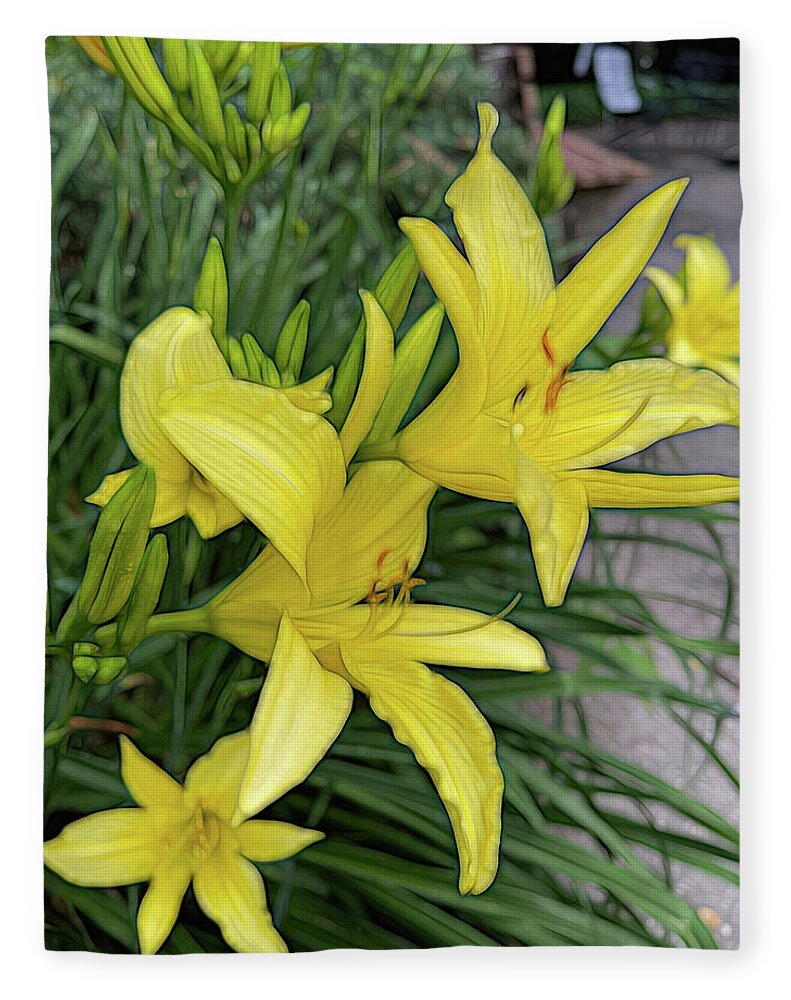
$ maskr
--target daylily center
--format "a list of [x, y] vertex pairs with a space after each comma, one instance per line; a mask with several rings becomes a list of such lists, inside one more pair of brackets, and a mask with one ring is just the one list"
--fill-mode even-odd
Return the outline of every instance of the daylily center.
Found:
[[174, 845], [179, 853], [188, 854], [197, 862], [208, 858], [218, 846], [220, 839], [222, 821], [212, 813], [207, 811], [199, 799], [190, 817], [182, 827]]

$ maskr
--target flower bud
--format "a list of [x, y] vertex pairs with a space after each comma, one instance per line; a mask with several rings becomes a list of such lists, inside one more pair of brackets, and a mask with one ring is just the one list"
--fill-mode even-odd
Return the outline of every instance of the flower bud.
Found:
[[237, 109], [233, 103], [227, 103], [223, 110], [226, 136], [229, 149], [242, 169], [246, 170], [248, 159], [248, 154], [245, 129]]
[[241, 344], [237, 339], [230, 337], [227, 342], [227, 354], [229, 366], [234, 376], [240, 379], [249, 379], [250, 374]]
[[136, 468], [105, 506], [99, 518], [90, 548], [86, 572], [78, 593], [78, 609], [92, 625], [112, 620], [127, 601], [147, 542], [150, 522], [156, 495], [156, 477], [152, 468], [141, 465]]
[[371, 444], [387, 441], [393, 437], [413, 400], [428, 367], [438, 339], [445, 313], [442, 304], [436, 303], [420, 316], [398, 344], [395, 353], [393, 377], [384, 400], [365, 442]]
[[[376, 288], [375, 297], [382, 308], [393, 330], [397, 329], [403, 317], [417, 280], [420, 268], [416, 255], [411, 245], [407, 245], [396, 257], [385, 271]], [[326, 416], [336, 428], [342, 427], [355, 397], [362, 369], [365, 346], [365, 317], [360, 322], [346, 352], [339, 365], [332, 392], [334, 406]]]
[[273, 78], [269, 106], [269, 118], [274, 124], [291, 112], [292, 98], [290, 83], [284, 66], [279, 64]]
[[74, 673], [81, 682], [86, 684], [93, 680], [97, 673], [99, 668], [99, 660], [90, 656], [77, 656], [72, 659], [72, 668]]
[[203, 50], [197, 42], [188, 41], [187, 45], [191, 95], [194, 103], [199, 124], [205, 140], [213, 147], [217, 148], [224, 145], [226, 136], [222, 110], [215, 78]]
[[101, 685], [108, 684], [119, 677], [126, 669], [128, 665], [126, 657], [122, 656], [102, 657], [98, 662], [98, 669], [93, 678], [94, 683]]
[[302, 299], [293, 310], [285, 322], [279, 335], [275, 351], [275, 362], [286, 387], [297, 383], [301, 374], [307, 342], [310, 316], [310, 304]]
[[243, 333], [240, 339], [240, 342], [244, 356], [250, 380], [255, 382], [261, 385], [262, 379], [262, 364], [263, 352], [256, 338], [251, 333]]
[[162, 586], [168, 565], [168, 549], [166, 535], [159, 533], [154, 536], [147, 546], [140, 564], [131, 593], [118, 618], [116, 646], [127, 654], [143, 640], [147, 624], [159, 601]]
[[221, 246], [216, 237], [212, 237], [209, 242], [193, 297], [194, 308], [198, 312], [206, 312], [210, 316], [212, 324], [212, 333], [221, 351], [225, 352], [227, 337], [228, 303], [228, 283], [225, 262]]
[[185, 39], [174, 39], [164, 38], [162, 42], [164, 58], [164, 69], [166, 78], [173, 89], [180, 93], [186, 94], [189, 90], [190, 80], [188, 68], [187, 45]]
[[280, 63], [280, 43], [257, 42], [253, 44], [253, 49], [251, 57], [251, 71], [247, 94], [247, 103], [246, 116], [249, 121], [259, 126], [267, 116], [273, 79]]

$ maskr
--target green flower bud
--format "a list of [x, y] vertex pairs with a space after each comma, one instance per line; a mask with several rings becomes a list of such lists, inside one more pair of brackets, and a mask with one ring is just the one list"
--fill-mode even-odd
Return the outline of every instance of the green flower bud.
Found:
[[[396, 257], [386, 270], [376, 287], [375, 295], [394, 331], [402, 320], [419, 274], [420, 267], [415, 252], [408, 244]], [[365, 343], [365, 321], [362, 317], [347, 350], [338, 367], [332, 391], [333, 407], [326, 416], [337, 430], [345, 421], [357, 391], [363, 363]]]
[[101, 685], [108, 684], [120, 676], [126, 669], [128, 665], [126, 657], [120, 656], [103, 657], [98, 662], [98, 669], [93, 679], [94, 683]]
[[239, 165], [228, 148], [224, 145], [219, 147], [219, 154], [226, 176], [232, 185], [238, 184], [242, 177], [242, 172]]
[[434, 352], [445, 314], [443, 306], [437, 302], [420, 316], [398, 344], [395, 354], [393, 378], [366, 440], [367, 445], [389, 440], [394, 436], [418, 389]]
[[99, 518], [90, 547], [86, 572], [78, 593], [78, 605], [81, 612], [92, 625], [112, 620], [127, 601], [148, 539], [149, 527], [156, 494], [156, 477], [152, 468], [140, 465], [131, 474], [106, 505]]
[[232, 337], [227, 340], [227, 352], [228, 362], [232, 372], [235, 377], [241, 379], [249, 379], [249, 371], [242, 347], [239, 341]]
[[547, 215], [560, 210], [566, 203], [574, 190], [574, 176], [566, 168], [561, 145], [561, 139], [565, 121], [566, 107], [564, 98], [560, 95], [554, 99], [545, 119], [544, 129], [534, 169], [531, 196], [531, 200], [539, 215]]
[[90, 656], [77, 656], [72, 659], [72, 668], [74, 673], [81, 682], [86, 684], [93, 680], [99, 669], [99, 660]]
[[224, 106], [224, 120], [228, 146], [235, 159], [243, 169], [247, 168], [248, 154], [245, 130], [239, 114], [234, 104], [229, 103]]
[[281, 376], [275, 363], [267, 354], [263, 354], [261, 360], [261, 383], [278, 389], [282, 386]]
[[296, 143], [302, 134], [309, 116], [311, 107], [309, 103], [305, 102], [297, 107], [289, 116], [288, 133], [290, 143]]
[[259, 129], [254, 125], [249, 122], [245, 122], [244, 125], [246, 138], [247, 142], [248, 158], [251, 165], [257, 163], [261, 155], [262, 149], [262, 141]]
[[190, 90], [199, 123], [203, 136], [210, 145], [216, 148], [224, 145], [226, 136], [222, 110], [219, 95], [213, 73], [204, 52], [197, 42], [188, 41], [187, 45], [190, 80]]
[[284, 66], [280, 64], [274, 74], [269, 104], [269, 118], [274, 124], [291, 112], [292, 102], [292, 97], [290, 83]]
[[123, 80], [138, 102], [155, 117], [167, 122], [170, 117], [179, 115], [174, 96], [160, 70], [145, 38], [124, 36], [108, 36], [103, 38], [104, 44]]
[[166, 536], [160, 533], [154, 536], [147, 546], [140, 564], [131, 593], [118, 618], [116, 644], [119, 649], [127, 653], [136, 647], [144, 638], [147, 624], [159, 601], [162, 586], [168, 565], [168, 548]]
[[258, 126], [263, 122], [267, 115], [269, 108], [269, 102], [273, 79], [280, 64], [280, 43], [257, 42], [253, 44], [251, 59], [251, 71], [247, 94], [247, 107], [246, 112], [248, 120]]
[[91, 642], [74, 642], [72, 650], [73, 656], [93, 656], [96, 654], [100, 653], [100, 647], [98, 644]]
[[299, 380], [303, 365], [307, 342], [310, 316], [310, 306], [307, 301], [301, 300], [288, 317], [279, 335], [275, 351], [275, 363], [282, 377], [283, 385], [287, 386], [296, 384]]
[[262, 372], [261, 363], [263, 356], [263, 352], [258, 342], [252, 334], [245, 333], [241, 336], [240, 341], [246, 364], [250, 380], [254, 381], [260, 384], [262, 381]]
[[220, 242], [213, 236], [209, 242], [193, 297], [195, 311], [208, 313], [212, 321], [212, 332], [219, 347], [224, 354], [227, 340], [228, 300], [228, 282], [225, 262]]
[[165, 75], [172, 88], [179, 93], [185, 94], [189, 91], [190, 81], [188, 68], [187, 47], [185, 39], [166, 39], [162, 41], [164, 60]]

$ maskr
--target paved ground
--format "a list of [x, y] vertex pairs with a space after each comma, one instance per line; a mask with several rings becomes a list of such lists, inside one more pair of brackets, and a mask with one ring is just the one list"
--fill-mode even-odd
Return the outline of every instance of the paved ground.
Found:
[[[589, 137], [635, 156], [653, 167], [651, 178], [616, 188], [578, 193], [567, 210], [570, 237], [591, 243], [640, 198], [665, 181], [688, 175], [692, 181], [652, 262], [675, 271], [683, 256], [671, 246], [674, 237], [683, 232], [713, 235], [728, 256], [734, 273], [738, 274], [739, 229], [741, 202], [738, 174], [738, 125], [734, 122], [707, 121], [701, 122], [668, 121], [655, 126], [633, 121], [615, 121], [599, 129], [585, 131]], [[686, 792], [708, 803], [731, 822], [738, 822], [738, 795], [723, 773], [665, 713], [636, 699], [596, 698], [587, 703], [593, 740], [599, 745], [647, 767]], [[640, 592], [658, 590], [713, 603], [722, 600], [724, 584], [720, 567], [691, 556], [680, 559], [677, 551], [652, 547], [649, 556], [636, 560], [626, 551], [615, 561], [621, 584], [632, 583]], [[738, 471], [738, 431], [722, 428], [688, 434], [676, 439], [676, 452], [661, 444], [652, 449], [650, 457], [662, 471], [701, 471], [734, 474]], [[738, 891], [734, 887], [679, 866], [677, 890], [706, 916], [722, 948], [737, 948], [739, 929]], [[716, 635], [716, 621], [694, 609], [657, 603], [653, 611], [682, 634], [701, 636]], [[635, 319], [645, 282], [641, 280], [611, 319], [611, 329], [629, 331]], [[723, 726], [717, 745], [720, 753], [734, 771], [738, 765], [738, 723], [734, 719]], [[642, 529], [648, 533], [697, 531], [698, 527], [645, 518]], [[720, 531], [730, 559], [738, 557], [738, 531]], [[660, 662], [661, 669], [674, 681], [684, 682], [683, 672], [668, 657]], [[737, 703], [738, 687], [723, 681], [717, 694], [729, 703]], [[625, 516], [616, 511], [602, 513], [606, 525], [617, 525]], [[722, 670], [731, 680], [737, 678], [738, 664], [726, 663]], [[580, 571], [591, 574], [591, 552], [585, 552]], [[695, 832], [691, 824], [681, 832]]]

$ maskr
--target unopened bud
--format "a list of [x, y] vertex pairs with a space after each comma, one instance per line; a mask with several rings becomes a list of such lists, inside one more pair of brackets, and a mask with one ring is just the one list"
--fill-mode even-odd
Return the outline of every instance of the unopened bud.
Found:
[[104, 507], [97, 523], [90, 549], [85, 575], [78, 594], [79, 609], [91, 624], [98, 624], [112, 620], [122, 608], [129, 596], [148, 538], [150, 522], [156, 495], [156, 477], [152, 468], [141, 465], [136, 468]]
[[168, 549], [166, 536], [160, 533], [155, 535], [148, 544], [142, 558], [130, 597], [119, 615], [116, 637], [117, 648], [127, 653], [136, 647], [144, 638], [147, 624], [159, 601], [162, 586], [168, 565]]
[[[407, 245], [396, 257], [385, 271], [376, 287], [375, 296], [382, 308], [394, 332], [403, 318], [420, 270], [417, 257], [411, 245]], [[362, 370], [365, 347], [365, 320], [363, 316], [338, 368], [332, 392], [333, 405], [327, 417], [336, 429], [344, 424], [356, 394]]]
[[101, 685], [109, 684], [123, 673], [126, 669], [128, 665], [126, 657], [120, 656], [102, 657], [98, 662], [98, 669], [93, 679], [94, 683]]
[[274, 77], [280, 63], [280, 43], [256, 42], [253, 46], [250, 63], [251, 67], [250, 79], [247, 92], [247, 119], [259, 127], [266, 117], [269, 109], [269, 99]]
[[296, 384], [301, 374], [306, 348], [308, 335], [310, 314], [310, 304], [305, 300], [301, 300], [287, 318], [279, 335], [275, 351], [275, 362], [283, 380], [283, 384], [287, 386]]
[[209, 242], [193, 297], [195, 311], [208, 313], [212, 323], [212, 333], [219, 347], [224, 354], [227, 337], [228, 305], [228, 283], [226, 267], [222, 249], [218, 240], [213, 236]]

